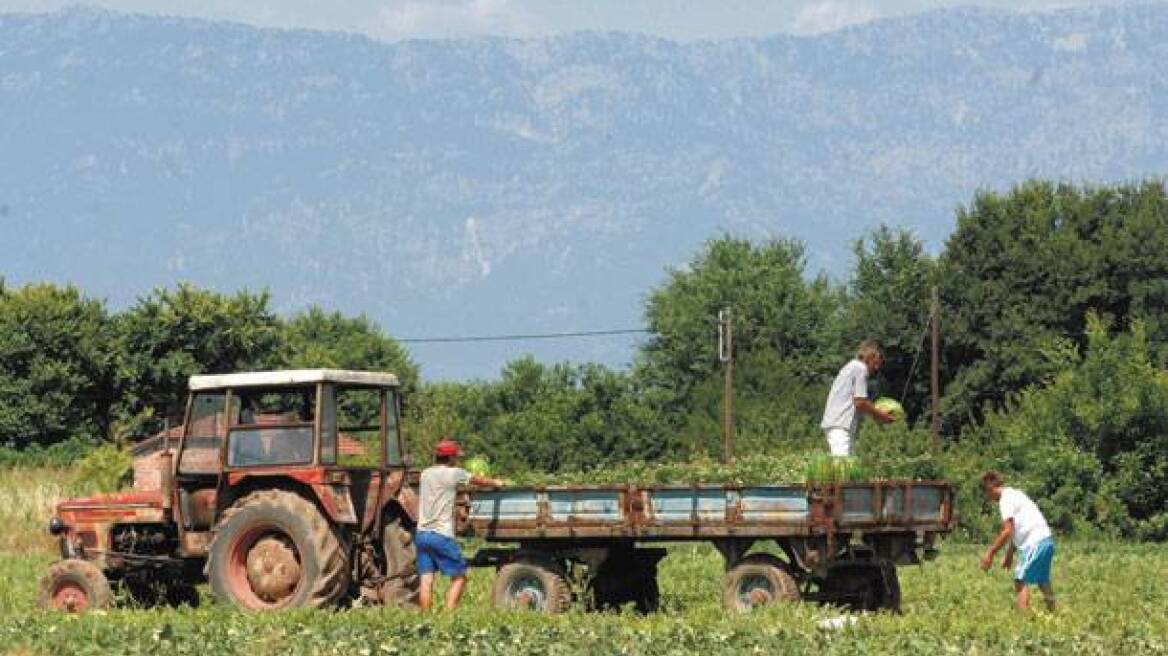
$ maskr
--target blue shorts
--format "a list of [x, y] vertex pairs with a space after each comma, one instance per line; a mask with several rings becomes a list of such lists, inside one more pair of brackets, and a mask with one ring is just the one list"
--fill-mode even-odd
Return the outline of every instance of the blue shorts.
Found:
[[1052, 565], [1055, 547], [1052, 537], [1047, 537], [1031, 548], [1023, 549], [1019, 551], [1020, 560], [1015, 569], [1015, 580], [1022, 583], [1043, 585], [1050, 583]]
[[467, 564], [461, 553], [459, 545], [454, 539], [432, 531], [418, 531], [415, 538], [415, 545], [417, 557], [417, 569], [420, 574], [431, 574], [438, 571], [449, 577], [456, 577], [466, 574]]

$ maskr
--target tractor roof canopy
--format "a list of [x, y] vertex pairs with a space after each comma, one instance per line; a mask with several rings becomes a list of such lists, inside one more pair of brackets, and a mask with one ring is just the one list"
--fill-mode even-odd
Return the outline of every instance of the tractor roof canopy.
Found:
[[189, 379], [189, 390], [194, 391], [231, 388], [307, 385], [324, 382], [353, 385], [384, 387], [399, 387], [399, 379], [394, 375], [389, 373], [328, 369], [302, 369], [296, 370], [262, 371], [226, 374], [192, 375]]

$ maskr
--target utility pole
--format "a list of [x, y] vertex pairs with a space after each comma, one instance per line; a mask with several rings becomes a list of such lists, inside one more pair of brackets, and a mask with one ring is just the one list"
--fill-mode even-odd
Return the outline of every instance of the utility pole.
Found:
[[733, 324], [731, 310], [727, 308], [719, 312], [719, 336], [718, 349], [719, 361], [723, 364], [725, 376], [723, 407], [722, 443], [722, 463], [729, 463], [733, 458], [734, 436], [734, 398], [733, 375]]
[[931, 370], [930, 374], [931, 396], [931, 417], [930, 428], [931, 446], [934, 454], [940, 454], [940, 419], [939, 415], [940, 389], [939, 375], [940, 363], [940, 315], [939, 292], [938, 287], [934, 285], [931, 291], [930, 318], [931, 346]]

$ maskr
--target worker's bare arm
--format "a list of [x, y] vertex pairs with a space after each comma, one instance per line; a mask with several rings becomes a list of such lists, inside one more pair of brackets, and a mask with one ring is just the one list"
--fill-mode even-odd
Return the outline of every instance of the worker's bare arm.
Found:
[[1008, 543], [1012, 545], [1011, 539], [1013, 535], [1014, 527], [1013, 519], [1011, 518], [1004, 521], [1002, 529], [991, 545], [982, 556], [980, 564], [983, 571], [988, 571], [992, 565], [997, 552], [1001, 549]]
[[502, 487], [506, 485], [506, 481], [502, 479], [498, 479], [476, 475], [472, 475], [470, 481], [472, 485], [483, 487]]

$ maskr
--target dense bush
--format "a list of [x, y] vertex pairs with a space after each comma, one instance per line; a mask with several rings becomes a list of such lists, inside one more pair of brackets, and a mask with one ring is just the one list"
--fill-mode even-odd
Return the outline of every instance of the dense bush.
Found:
[[409, 400], [411, 447], [422, 463], [428, 461], [433, 445], [445, 435], [452, 435], [464, 442], [470, 452], [485, 455], [508, 472], [533, 470], [549, 472], [594, 467], [635, 459], [655, 460], [678, 456], [678, 445], [653, 402], [653, 391], [640, 389], [632, 376], [597, 365], [543, 365], [530, 358], [522, 358], [507, 365], [498, 382], [429, 385]]
[[408, 394], [416, 390], [419, 384], [418, 367], [403, 347], [383, 332], [379, 326], [364, 316], [346, 317], [338, 312], [328, 313], [317, 307], [313, 307], [282, 322], [276, 366], [290, 368], [327, 368], [383, 371], [395, 373], [402, 384], [403, 391]]
[[[116, 338], [111, 346], [116, 356], [115, 392], [117, 399], [114, 411], [118, 417], [130, 421], [155, 417], [180, 418], [184, 408], [188, 376], [200, 373], [219, 373], [273, 365], [282, 341], [278, 319], [268, 307], [268, 292], [254, 294], [244, 290], [230, 296], [182, 283], [173, 290], [157, 289], [114, 318]], [[129, 426], [130, 433], [140, 426]]]
[[1092, 315], [1088, 318], [1087, 347], [1080, 357], [1075, 349], [1052, 349], [1059, 371], [1046, 384], [1032, 388], [1011, 399], [1006, 409], [989, 413], [984, 424], [970, 431], [950, 455], [950, 475], [964, 482], [965, 509], [977, 508], [976, 470], [994, 467], [1005, 473], [1009, 481], [1028, 492], [1039, 504], [1056, 529], [1068, 532], [1093, 532], [1165, 540], [1164, 528], [1168, 523], [1168, 373], [1152, 365], [1145, 330], [1138, 321], [1127, 334], [1110, 335], [1105, 322]]
[[74, 470], [75, 487], [92, 492], [114, 492], [127, 486], [132, 481], [132, 457], [128, 451], [113, 445], [106, 445], [95, 449], [78, 462]]
[[68, 466], [85, 457], [95, 448], [95, 444], [87, 439], [77, 438], [70, 439], [47, 446], [34, 444], [22, 449], [11, 447], [0, 447], [0, 469], [4, 469], [20, 467], [26, 468], [35, 467], [63, 467]]
[[103, 303], [86, 297], [77, 288], [38, 284], [8, 290], [0, 279], [0, 445], [23, 448], [33, 445], [49, 446], [76, 436], [101, 438], [108, 424], [111, 393], [110, 321]]
[[171, 289], [156, 289], [121, 313], [108, 314], [103, 303], [86, 297], [73, 286], [31, 285], [9, 290], [0, 279], [0, 450], [0, 465], [64, 464], [84, 454], [86, 445], [104, 440], [118, 442], [159, 430], [165, 420], [181, 420], [190, 374], [284, 367], [333, 367], [388, 370], [398, 374], [407, 393], [418, 387], [418, 368], [400, 346], [365, 317], [349, 318], [315, 308], [283, 320], [269, 308], [269, 294], [241, 291], [230, 296], [183, 283]]
[[943, 406], [952, 432], [980, 418], [986, 409], [998, 409], [1010, 395], [1050, 377], [1062, 363], [1044, 357], [1041, 349], [1053, 339], [1067, 339], [1080, 348], [1086, 346], [1086, 317], [1093, 312], [1112, 317], [1120, 330], [1143, 320], [1155, 363], [1168, 363], [1168, 194], [1162, 181], [1106, 186], [1079, 186], [1030, 180], [1005, 193], [979, 192], [970, 205], [958, 211], [956, 230], [947, 240], [939, 260], [942, 301], [944, 310], [946, 394]]

